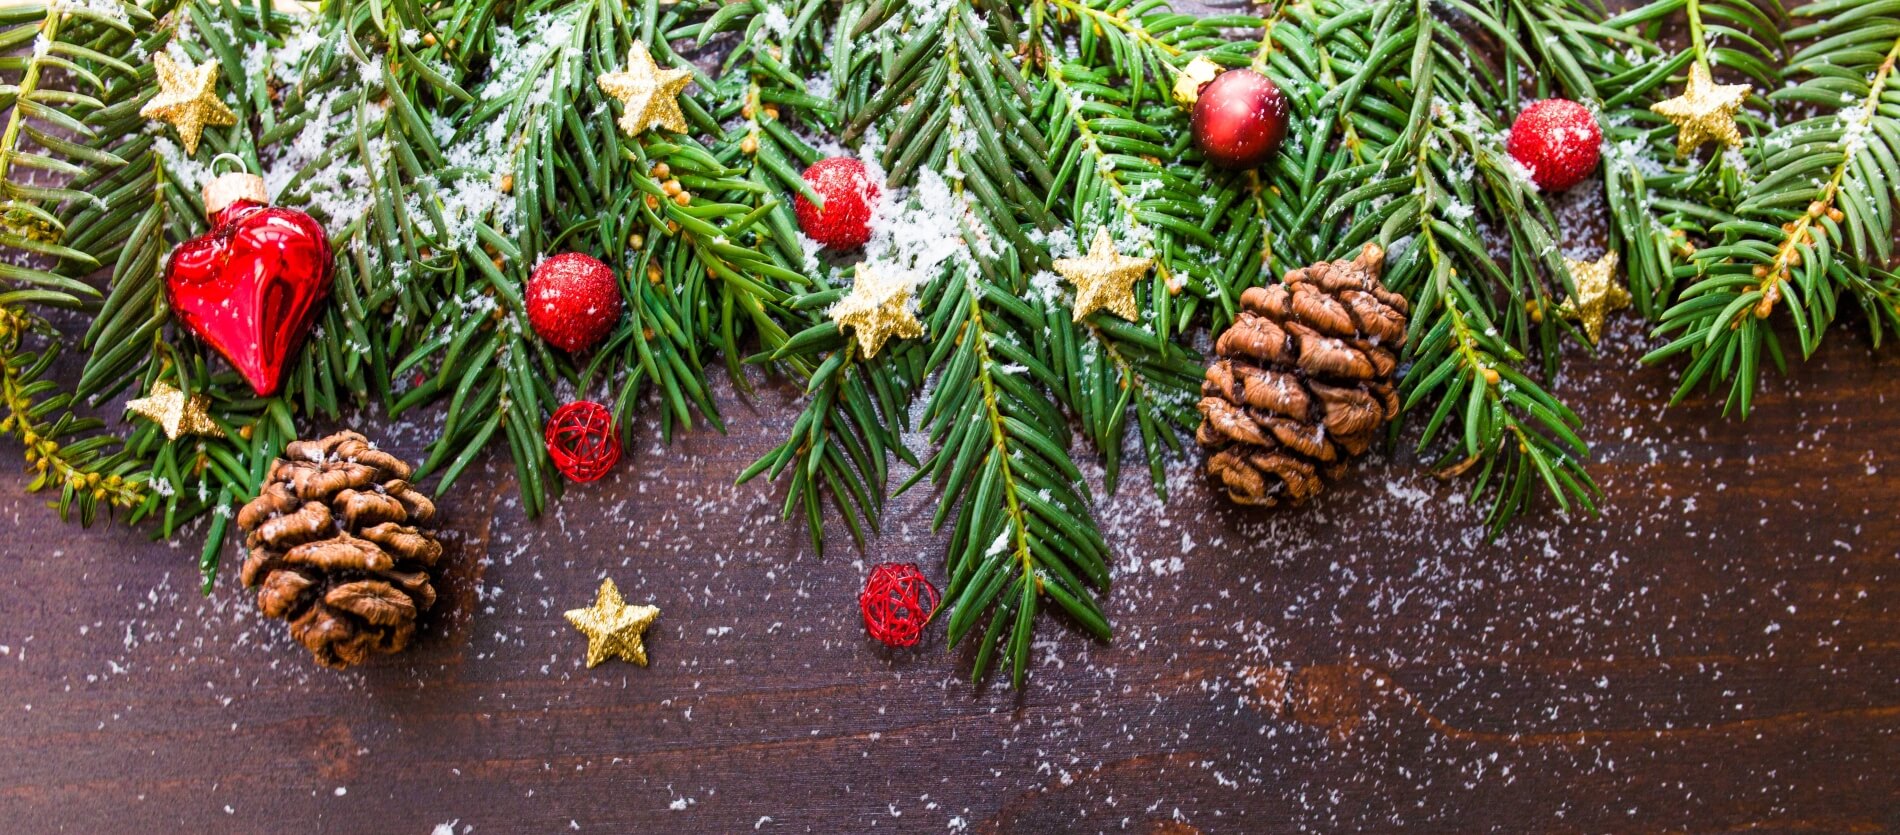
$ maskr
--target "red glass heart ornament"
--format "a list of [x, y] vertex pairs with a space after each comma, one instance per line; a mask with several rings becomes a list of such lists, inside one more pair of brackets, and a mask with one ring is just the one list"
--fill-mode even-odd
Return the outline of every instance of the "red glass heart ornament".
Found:
[[332, 253], [321, 225], [302, 211], [268, 206], [262, 179], [246, 174], [229, 174], [218, 178], [205, 188], [206, 208], [213, 227], [208, 233], [179, 245], [170, 256], [167, 268], [167, 294], [173, 317], [227, 359], [261, 397], [278, 393], [286, 365], [303, 341], [332, 285]]

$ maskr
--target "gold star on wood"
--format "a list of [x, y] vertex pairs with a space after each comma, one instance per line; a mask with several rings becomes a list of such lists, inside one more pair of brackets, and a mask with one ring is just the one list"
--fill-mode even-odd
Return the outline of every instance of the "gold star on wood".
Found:
[[127, 411], [141, 416], [158, 424], [171, 441], [186, 435], [199, 435], [221, 439], [227, 435], [208, 415], [209, 397], [201, 393], [189, 395], [161, 379], [154, 382], [147, 396], [129, 401], [126, 406]]
[[888, 275], [860, 262], [857, 268], [853, 290], [829, 310], [829, 317], [841, 327], [851, 327], [864, 359], [873, 358], [890, 338], [914, 338], [923, 335], [923, 327], [910, 309], [911, 285], [902, 275]]
[[1650, 109], [1678, 126], [1678, 155], [1685, 155], [1711, 139], [1724, 146], [1740, 146], [1742, 139], [1734, 117], [1743, 105], [1752, 89], [1749, 85], [1715, 85], [1707, 68], [1698, 62], [1692, 66], [1686, 88], [1681, 96], [1653, 104]]
[[643, 42], [636, 41], [630, 50], [626, 71], [600, 74], [596, 80], [602, 90], [623, 103], [625, 111], [617, 123], [628, 136], [636, 136], [648, 128], [656, 125], [677, 133], [685, 133], [689, 129], [677, 98], [692, 81], [690, 70], [661, 70]]
[[1144, 276], [1153, 264], [1153, 259], [1128, 257], [1119, 254], [1107, 228], [1099, 228], [1086, 257], [1055, 260], [1054, 268], [1059, 275], [1076, 285], [1076, 295], [1073, 305], [1073, 320], [1078, 322], [1096, 310], [1105, 309], [1129, 321], [1138, 321], [1139, 313], [1133, 291], [1133, 284]]
[[1610, 251], [1594, 262], [1564, 258], [1577, 294], [1566, 300], [1555, 310], [1560, 317], [1579, 320], [1592, 346], [1600, 341], [1607, 315], [1612, 311], [1628, 307], [1633, 299], [1626, 288], [1616, 282], [1614, 273], [1619, 260], [1615, 251]]
[[611, 579], [604, 579], [599, 589], [596, 602], [592, 607], [566, 611], [565, 618], [589, 638], [585, 665], [591, 669], [611, 657], [617, 657], [646, 667], [648, 660], [641, 635], [659, 616], [660, 610], [650, 605], [628, 606]]
[[175, 62], [168, 53], [160, 51], [152, 59], [161, 91], [141, 108], [140, 116], [166, 121], [174, 126], [188, 155], [195, 155], [203, 130], [207, 125], [226, 126], [236, 124], [236, 116], [217, 95], [216, 86], [220, 63], [215, 59], [194, 67], [187, 62]]

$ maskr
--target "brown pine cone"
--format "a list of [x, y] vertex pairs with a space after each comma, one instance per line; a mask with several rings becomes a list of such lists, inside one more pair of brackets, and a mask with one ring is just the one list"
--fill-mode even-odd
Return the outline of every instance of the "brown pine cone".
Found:
[[364, 661], [373, 653], [391, 654], [403, 650], [414, 634], [417, 617], [437, 599], [430, 571], [444, 552], [432, 533], [411, 526], [431, 519], [435, 505], [407, 483], [413, 469], [403, 461], [376, 449], [361, 435], [346, 430], [320, 440], [291, 442], [275, 465], [260, 495], [241, 509], [236, 517], [250, 551], [240, 574], [244, 587], [259, 587], [258, 608], [268, 617], [287, 620], [292, 636], [326, 666], [341, 669]]
[[1217, 358], [1206, 372], [1199, 409], [1204, 418], [1196, 438], [1209, 453], [1207, 472], [1220, 481], [1233, 501], [1245, 505], [1273, 506], [1284, 500], [1297, 505], [1320, 491], [1323, 479], [1338, 478], [1348, 457], [1362, 454], [1399, 409], [1394, 378], [1407, 327], [1408, 302], [1379, 283], [1385, 253], [1369, 243], [1354, 260], [1321, 263], [1286, 273], [1281, 284], [1247, 289], [1241, 297], [1242, 314], [1216, 341]]

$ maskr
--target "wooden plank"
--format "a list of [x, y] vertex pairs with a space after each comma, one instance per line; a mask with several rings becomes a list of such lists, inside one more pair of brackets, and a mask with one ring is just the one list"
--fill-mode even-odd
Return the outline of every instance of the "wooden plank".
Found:
[[[1457, 485], [1434, 482], [1411, 454], [1371, 461], [1304, 511], [1258, 514], [1225, 507], [1185, 461], [1172, 468], [1178, 499], [1165, 509], [1132, 485], [1103, 509], [1119, 561], [1112, 646], [1052, 628], [1026, 693], [969, 688], [966, 659], [944, 653], [938, 636], [916, 651], [887, 652], [865, 639], [853, 603], [867, 561], [918, 560], [935, 573], [938, 541], [925, 532], [931, 495], [903, 496], [869, 553], [807, 554], [801, 528], [774, 520], [776, 488], [730, 483], [789, 424], [791, 392], [769, 387], [750, 407], [723, 385], [732, 435], [696, 434], [663, 448], [651, 424], [613, 477], [572, 492], [548, 519], [522, 519], [504, 466], [492, 462], [441, 503], [456, 545], [451, 614], [405, 657], [341, 675], [313, 667], [225, 576], [208, 599], [195, 592], [191, 543], [147, 543], [140, 531], [62, 526], [10, 471], [0, 482], [0, 565], [0, 817], [26, 830], [425, 831], [451, 820], [476, 831], [738, 831], [1213, 832], [1427, 825], [1447, 829], [1878, 829], [1900, 825], [1899, 525], [1900, 485], [1885, 472], [1900, 426], [1887, 407], [1896, 365], [1845, 332], [1790, 380], [1771, 379], [1749, 424], [1726, 422], [1707, 404], [1665, 410], [1670, 375], [1638, 368], [1637, 323], [1620, 319], [1601, 359], [1571, 352], [1560, 394], [1582, 406], [1606, 496], [1604, 517], [1561, 521], [1541, 513], [1490, 544]], [[583, 644], [559, 613], [587, 602], [603, 573], [664, 612], [651, 640], [653, 667], [581, 667]], [[428, 430], [407, 424], [377, 434], [412, 456]]]

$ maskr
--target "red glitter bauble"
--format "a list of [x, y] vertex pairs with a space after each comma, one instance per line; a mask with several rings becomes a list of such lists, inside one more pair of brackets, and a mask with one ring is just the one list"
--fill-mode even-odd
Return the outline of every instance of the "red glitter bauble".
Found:
[[1255, 168], [1270, 159], [1280, 148], [1288, 129], [1289, 107], [1285, 96], [1269, 78], [1252, 70], [1237, 69], [1223, 72], [1201, 88], [1193, 109], [1191, 127], [1195, 143], [1205, 157], [1217, 165], [1232, 169]]
[[1527, 169], [1532, 180], [1541, 190], [1558, 191], [1572, 187], [1587, 178], [1599, 163], [1602, 134], [1595, 117], [1587, 108], [1573, 101], [1553, 98], [1535, 102], [1520, 113], [1512, 126], [1507, 148], [1512, 157]]
[[534, 269], [527, 288], [526, 301], [530, 324], [537, 335], [550, 344], [565, 351], [576, 352], [592, 347], [611, 332], [620, 317], [623, 304], [621, 293], [612, 269], [598, 259], [579, 253], [565, 253], [546, 259]]
[[848, 250], [861, 246], [869, 239], [872, 210], [881, 190], [872, 179], [863, 163], [851, 157], [833, 157], [816, 162], [803, 173], [802, 178], [823, 200], [823, 208], [813, 204], [802, 193], [795, 196], [794, 209], [802, 232], [829, 250]]
[[860, 605], [867, 632], [874, 638], [891, 647], [910, 647], [918, 642], [925, 624], [936, 609], [939, 601], [938, 591], [925, 577], [915, 563], [884, 563], [873, 569], [860, 596]]
[[564, 405], [555, 411], [545, 427], [546, 449], [558, 470], [569, 479], [578, 482], [589, 482], [600, 478], [613, 467], [620, 455], [620, 444], [610, 409], [601, 404], [590, 401], [578, 401]]

